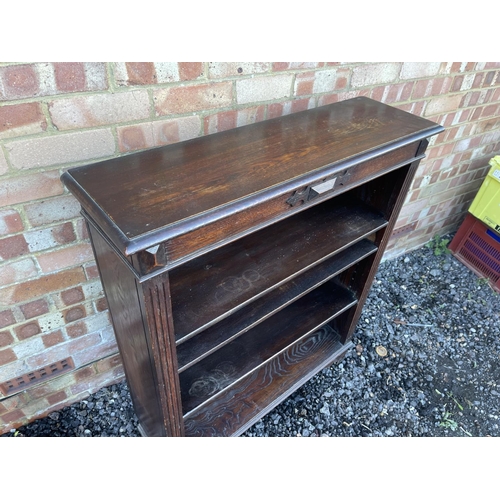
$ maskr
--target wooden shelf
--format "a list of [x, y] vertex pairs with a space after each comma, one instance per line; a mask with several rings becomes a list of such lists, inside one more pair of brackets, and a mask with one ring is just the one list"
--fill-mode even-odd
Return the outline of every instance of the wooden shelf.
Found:
[[242, 433], [317, 373], [338, 359], [342, 358], [347, 350], [351, 348], [352, 343], [340, 344], [338, 335], [326, 324], [324, 327], [303, 337], [298, 341], [227, 388], [205, 404], [197, 408], [185, 417], [185, 431], [187, 436], [205, 437], [214, 436], [235, 436]]
[[282, 285], [199, 334], [180, 344], [177, 348], [177, 355], [180, 373], [263, 321], [301, 297], [361, 260], [376, 252], [377, 248], [371, 241], [364, 239], [321, 263]]
[[364, 97], [355, 98], [163, 147], [66, 170], [61, 179], [82, 205], [134, 406], [144, 436], [237, 436], [322, 369], [341, 358], [348, 349], [372, 282], [419, 163], [424, 156], [429, 137], [445, 130], [436, 123]]
[[180, 382], [183, 405], [183, 411], [187, 413], [221, 390], [234, 382], [304, 336], [320, 327], [356, 303], [356, 299], [350, 291], [331, 282], [327, 282], [249, 331], [202, 360], [180, 374]]
[[363, 238], [386, 226], [387, 222], [380, 213], [359, 201], [350, 200], [346, 197], [340, 197], [312, 208], [207, 254], [171, 271], [170, 276], [174, 327], [177, 342], [193, 336], [289, 280]]

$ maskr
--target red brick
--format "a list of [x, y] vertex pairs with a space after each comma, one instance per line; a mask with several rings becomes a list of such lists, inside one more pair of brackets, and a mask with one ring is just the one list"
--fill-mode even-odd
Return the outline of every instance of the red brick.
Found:
[[496, 73], [495, 71], [489, 71], [491, 72], [487, 72], [483, 81], [482, 86], [483, 87], [489, 86], [494, 84], [495, 83], [495, 79]]
[[100, 277], [97, 266], [96, 264], [88, 264], [86, 265], [85, 266], [85, 272], [88, 280], [90, 280], [95, 279]]
[[46, 130], [47, 126], [46, 120], [42, 112], [40, 103], [27, 103], [5, 106], [0, 107], [0, 138], [13, 137], [21, 135], [25, 135], [42, 132]]
[[25, 318], [26, 319], [30, 319], [37, 316], [40, 316], [49, 312], [48, 302], [43, 298], [21, 305], [20, 308]]
[[129, 151], [134, 151], [142, 149], [150, 148], [154, 146], [154, 140], [151, 126], [144, 124], [134, 125], [119, 128], [118, 132], [120, 151], [124, 152]]
[[5, 365], [16, 360], [17, 358], [13, 350], [9, 348], [9, 349], [0, 350], [0, 366]]
[[37, 321], [34, 321], [14, 328], [15, 333], [19, 340], [24, 340], [31, 337], [41, 333], [39, 325]]
[[39, 81], [38, 76], [33, 65], [14, 65], [0, 68], [0, 78], [3, 83], [3, 92], [0, 93], [0, 98], [7, 99], [15, 99], [35, 96], [39, 94]]
[[212, 109], [220, 107], [228, 106], [232, 104], [232, 82], [221, 82], [217, 83], [199, 85], [179, 86], [155, 90], [153, 94], [155, 103], [155, 108], [157, 115], [163, 115], [181, 113], [186, 113]]
[[80, 62], [60, 62], [53, 64], [54, 68], [54, 73], [57, 90], [64, 92], [69, 92], [84, 91], [86, 88], [86, 81], [84, 64]]
[[10, 237], [4, 238], [0, 240], [0, 258], [5, 260], [17, 257], [28, 253], [28, 246], [25, 239], [23, 234]]
[[47, 401], [50, 405], [54, 405], [63, 401], [67, 399], [68, 396], [64, 390], [62, 390], [47, 396]]
[[75, 338], [80, 337], [86, 334], [88, 331], [86, 324], [84, 321], [79, 321], [79, 322], [68, 325], [66, 328], [67, 335], [71, 338]]
[[96, 364], [96, 368], [98, 373], [103, 373], [112, 370], [118, 366], [122, 365], [122, 359], [119, 353], [99, 360]]
[[484, 107], [482, 112], [481, 114], [481, 118], [491, 116], [498, 116], [498, 112], [499, 106], [498, 104], [492, 104], [494, 105], [489, 105]]
[[55, 241], [60, 244], [64, 244], [69, 243], [75, 240], [75, 235], [73, 225], [69, 222], [66, 223], [52, 228], [51, 229], [52, 234]]
[[16, 210], [12, 209], [8, 209], [0, 211], [0, 236], [17, 233], [23, 231], [24, 228], [23, 223], [19, 214]]
[[12, 311], [8, 309], [0, 312], [0, 328], [3, 328], [10, 325], [15, 323], [16, 321]]
[[265, 106], [256, 106], [256, 107], [238, 110], [232, 110], [219, 113], [205, 117], [204, 128], [205, 126], [205, 134], [213, 133], [231, 129], [240, 126], [261, 121], [264, 119], [265, 113]]
[[13, 337], [9, 331], [0, 331], [0, 348], [6, 347], [14, 342], [14, 338]]
[[272, 103], [268, 105], [268, 119], [283, 116], [288, 114], [306, 110], [309, 109], [310, 99], [306, 98], [304, 99], [298, 99], [293, 101], [289, 101], [277, 103]]
[[93, 254], [91, 245], [88, 243], [83, 243], [75, 245], [58, 250], [39, 255], [37, 259], [40, 266], [43, 272], [47, 273], [59, 270], [89, 261], [93, 259]]
[[58, 331], [51, 332], [45, 335], [43, 335], [42, 340], [45, 347], [48, 348], [58, 344], [64, 341], [64, 337], [62, 331], [60, 330], [56, 330]]
[[68, 323], [76, 321], [86, 316], [86, 312], [84, 307], [82, 306], [78, 306], [70, 309], [64, 312], [64, 314], [65, 322]]
[[8, 206], [23, 202], [35, 200], [52, 196], [58, 195], [63, 193], [63, 186], [59, 178], [59, 170], [27, 175], [19, 177], [0, 180], [0, 206]]
[[154, 63], [150, 62], [127, 62], [125, 64], [128, 77], [128, 85], [149, 85], [157, 83], [157, 77], [155, 68]]
[[94, 376], [96, 373], [94, 366], [90, 365], [92, 366], [87, 366], [76, 371], [75, 373], [75, 377], [76, 381], [80, 381], [88, 379]]
[[97, 311], [100, 312], [104, 311], [108, 309], [108, 306], [107, 301], [105, 297], [103, 297], [98, 300], [95, 303]]
[[321, 93], [332, 92], [336, 90], [341, 90], [346, 88], [349, 74], [348, 70], [332, 68], [298, 74], [295, 81], [295, 95], [307, 95]]
[[79, 286], [74, 288], [61, 292], [61, 299], [65, 305], [70, 305], [78, 303], [85, 299], [83, 291], [81, 286]]
[[3, 414], [1, 417], [5, 424], [12, 425], [13, 428], [16, 428], [18, 425], [18, 423], [22, 423], [26, 418], [26, 416], [22, 410], [18, 409], [17, 409], [7, 413]]
[[45, 295], [48, 293], [74, 286], [86, 281], [82, 268], [78, 268], [70, 269], [19, 284], [4, 288], [0, 297], [0, 306], [5, 305], [9, 305], [28, 301]]
[[194, 80], [204, 75], [204, 66], [202, 62], [178, 62], [179, 75], [181, 80]]

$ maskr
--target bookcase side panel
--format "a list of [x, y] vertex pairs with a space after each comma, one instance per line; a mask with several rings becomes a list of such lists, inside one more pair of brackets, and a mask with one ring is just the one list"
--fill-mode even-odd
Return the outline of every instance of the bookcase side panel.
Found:
[[108, 305], [128, 385], [129, 385], [134, 408], [144, 433], [149, 436], [161, 436], [165, 434], [162, 426], [161, 410], [158, 404], [155, 375], [151, 361], [150, 349], [143, 321], [143, 316], [140, 304], [138, 285], [134, 276], [127, 267], [93, 226], [88, 224], [89, 231], [95, 256]]

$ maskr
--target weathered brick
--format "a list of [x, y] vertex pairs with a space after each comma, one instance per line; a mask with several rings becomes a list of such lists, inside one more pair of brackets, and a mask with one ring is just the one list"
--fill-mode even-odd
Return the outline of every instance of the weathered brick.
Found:
[[[196, 74], [195, 65], [200, 69], [201, 63], [154, 62], [128, 62], [124, 63], [114, 63], [114, 75], [116, 83], [121, 86], [132, 85], [151, 85], [159, 83], [169, 83], [192, 78], [186, 78], [187, 76]], [[193, 66], [186, 66], [181, 69], [181, 64], [192, 64]], [[197, 77], [193, 75], [193, 79]]]
[[55, 126], [60, 130], [67, 130], [79, 128], [87, 128], [149, 118], [149, 98], [146, 90], [135, 90], [127, 92], [99, 94], [74, 97], [67, 99], [59, 99], [49, 103], [49, 112]]
[[62, 196], [33, 203], [24, 206], [24, 210], [31, 225], [35, 227], [38, 226], [45, 225], [64, 220], [73, 219], [80, 216], [80, 205], [73, 195], [68, 196]]
[[9, 167], [6, 160], [5, 155], [2, 149], [0, 147], [0, 175], [6, 174], [5, 173], [8, 171]]
[[431, 99], [428, 103], [424, 112], [425, 116], [429, 116], [441, 113], [447, 113], [458, 110], [462, 98], [462, 94], [456, 94], [454, 95], [446, 95]]
[[[101, 343], [83, 350], [74, 353], [73, 357], [76, 363], [81, 365], [94, 362], [97, 360], [116, 354], [118, 350], [117, 347], [116, 342], [110, 342], [103, 344]], [[89, 335], [81, 338], [86, 339]], [[93, 377], [94, 384], [96, 380]], [[104, 379], [107, 380], [107, 377]]]
[[337, 90], [341, 90], [347, 87], [349, 71], [345, 69], [329, 68], [331, 69], [321, 70], [299, 74], [296, 76], [294, 90], [295, 95], [306, 95], [330, 92]]
[[253, 78], [249, 78], [236, 81], [236, 87], [237, 103], [242, 104], [286, 98], [291, 96], [291, 91], [293, 75], [285, 74], [279, 74], [272, 76], [262, 76]]
[[88, 331], [86, 324], [84, 321], [78, 321], [75, 323], [73, 323], [66, 326], [66, 330], [68, 337], [73, 338], [81, 337], [81, 336], [85, 335]]
[[57, 195], [63, 193], [63, 186], [60, 180], [58, 171], [50, 171], [48, 172], [38, 173], [24, 176], [0, 180], [0, 206], [8, 206], [23, 202], [30, 201]]
[[224, 78], [241, 75], [250, 75], [269, 72], [271, 68], [271, 63], [267, 62], [210, 62], [208, 66], [209, 70], [209, 78]]
[[397, 80], [400, 72], [401, 64], [399, 63], [377, 63], [375, 64], [368, 64], [354, 67], [352, 71], [351, 83], [351, 87], [356, 88], [374, 85], [390, 83]]
[[415, 79], [427, 77], [437, 75], [439, 72], [441, 64], [440, 62], [406, 62], [402, 64], [400, 79]]
[[78, 268], [70, 269], [25, 282], [21, 284], [12, 285], [3, 289], [0, 295], [0, 306], [8, 306], [14, 304], [28, 301], [45, 295], [48, 293], [78, 285], [85, 280], [85, 275], [80, 265]]
[[19, 422], [20, 423], [24, 423], [24, 421], [26, 417], [23, 411], [19, 409], [17, 409], [10, 412], [4, 414], [0, 417], [5, 424], [10, 424], [13, 428], [17, 428]]
[[99, 360], [96, 364], [96, 369], [98, 373], [102, 373], [107, 372], [121, 365], [122, 365], [122, 359], [119, 353], [112, 355]]
[[39, 255], [37, 258], [39, 264], [43, 272], [47, 273], [59, 270], [89, 261], [93, 259], [93, 254], [91, 245], [88, 243], [82, 243]]
[[30, 252], [35, 252], [44, 250], [55, 247], [61, 244], [70, 243], [76, 239], [72, 223], [68, 222], [58, 226], [32, 231], [25, 232], [24, 235]]
[[54, 405], [58, 403], [66, 400], [68, 396], [64, 390], [62, 390], [52, 394], [48, 395], [47, 397], [47, 401], [49, 405]]
[[86, 88], [86, 81], [84, 64], [80, 62], [66, 62], [60, 63], [54, 63], [54, 72], [57, 89], [63, 92], [71, 92], [84, 91]]
[[184, 117], [172, 120], [164, 120], [122, 127], [117, 127], [120, 151], [130, 151], [164, 145], [186, 140], [200, 136], [200, 117], [196, 116]]
[[149, 85], [157, 83], [157, 77], [154, 63], [150, 62], [126, 62], [125, 65], [126, 75], [127, 73], [126, 83], [129, 85]]
[[66, 163], [88, 160], [93, 160], [113, 155], [115, 151], [115, 145], [113, 136], [110, 130], [106, 129], [82, 131], [43, 137], [39, 137], [11, 142], [7, 142], [5, 146], [9, 153], [12, 166], [18, 169], [27, 169], [60, 165]]
[[[312, 69], [318, 67], [324, 66], [324, 63], [314, 62], [272, 62], [272, 71], [282, 71], [292, 69]], [[337, 63], [332, 63], [335, 64]]]
[[24, 228], [23, 223], [19, 214], [17, 210], [12, 209], [0, 210], [0, 236], [17, 233], [23, 231]]
[[27, 323], [14, 328], [16, 335], [19, 340], [24, 340], [28, 338], [32, 337], [40, 333], [41, 333], [40, 327], [37, 321], [34, 321]]
[[20, 308], [25, 318], [26, 319], [30, 319], [37, 316], [40, 316], [49, 312], [49, 307], [46, 299], [42, 298], [22, 305], [21, 304]]
[[198, 85], [184, 85], [168, 88], [156, 89], [153, 93], [155, 104], [155, 108], [157, 115], [161, 115], [187, 113], [198, 111], [207, 110], [231, 105], [232, 101], [232, 82], [221, 82]]
[[28, 246], [23, 234], [17, 235], [0, 239], [0, 258], [5, 260], [17, 257], [28, 253]]
[[95, 306], [97, 311], [100, 312], [106, 311], [108, 308], [108, 306], [107, 301], [105, 297], [103, 297], [101, 298], [95, 302]]
[[232, 110], [211, 115], [205, 117], [204, 125], [205, 129], [205, 134], [209, 134], [222, 131], [264, 120], [265, 114], [265, 106], [256, 106], [256, 107], [239, 110]]
[[85, 266], [84, 267], [87, 279], [90, 280], [95, 279], [100, 277], [99, 274], [97, 266], [95, 263], [88, 263], [90, 264], [85, 264]]
[[37, 96], [40, 92], [39, 80], [37, 72], [34, 65], [14, 65], [12, 66], [0, 67], [0, 100], [15, 99]]
[[24, 259], [2, 264], [0, 268], [0, 286], [3, 286], [22, 281], [34, 277], [38, 275], [38, 270], [32, 258]]
[[42, 340], [45, 347], [48, 348], [58, 344], [64, 341], [64, 337], [62, 332], [61, 330], [57, 330], [44, 335], [43, 334]]
[[77, 306], [69, 309], [63, 312], [66, 324], [67, 323], [68, 323], [76, 321], [85, 317], [86, 316], [86, 312], [84, 307], [82, 306]]
[[5, 365], [14, 361], [18, 358], [17, 357], [13, 350], [10, 348], [6, 349], [0, 350], [0, 366]]
[[14, 342], [14, 338], [13, 337], [9, 331], [0, 331], [0, 348], [3, 348], [7, 346], [12, 344]]
[[85, 298], [81, 285], [77, 287], [73, 288], [61, 292], [61, 299], [65, 305], [70, 305], [78, 303], [84, 300]]
[[179, 62], [178, 65], [179, 76], [181, 81], [190, 80], [194, 80], [203, 76], [204, 74], [204, 64], [201, 62]]
[[291, 113], [302, 111], [313, 108], [315, 105], [315, 98], [305, 98], [291, 101], [287, 101], [278, 103], [272, 103], [268, 105], [268, 119], [274, 118], [287, 115]]
[[63, 313], [59, 310], [54, 313], [47, 314], [38, 318], [38, 322], [41, 330], [44, 333], [54, 330], [61, 327], [65, 325], [64, 317]]
[[7, 310], [1, 311], [0, 314], [0, 328], [5, 328], [3, 327], [9, 326], [15, 323], [16, 321], [14, 316], [12, 310], [8, 309]]
[[27, 103], [4, 106], [0, 107], [0, 138], [6, 138], [39, 133], [45, 131], [47, 128], [46, 120], [42, 112], [40, 103], [31, 102], [33, 103]]

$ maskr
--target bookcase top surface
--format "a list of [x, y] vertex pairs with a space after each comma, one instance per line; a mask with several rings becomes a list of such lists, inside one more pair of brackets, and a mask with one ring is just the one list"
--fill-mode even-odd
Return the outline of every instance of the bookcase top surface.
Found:
[[151, 236], [164, 239], [205, 225], [227, 215], [251, 206], [257, 196], [275, 196], [277, 190], [298, 179], [306, 178], [312, 173], [331, 166], [342, 168], [353, 158], [361, 157], [367, 160], [382, 153], [441, 132], [444, 128], [431, 121], [364, 97], [356, 98], [190, 140], [70, 169], [62, 175], [62, 180], [98, 226], [126, 255], [150, 246]]

